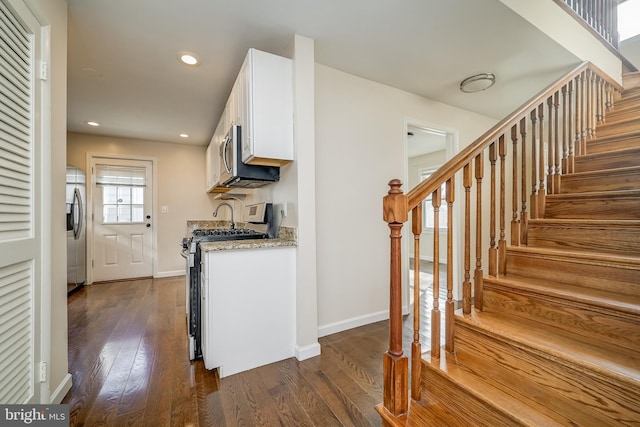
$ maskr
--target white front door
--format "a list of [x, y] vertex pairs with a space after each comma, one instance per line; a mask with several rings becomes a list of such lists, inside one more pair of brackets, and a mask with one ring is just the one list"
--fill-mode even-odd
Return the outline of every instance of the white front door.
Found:
[[153, 273], [152, 263], [153, 257], [152, 232], [153, 223], [152, 212], [152, 161], [132, 160], [94, 157], [92, 166], [93, 216], [93, 282], [144, 277], [150, 277]]

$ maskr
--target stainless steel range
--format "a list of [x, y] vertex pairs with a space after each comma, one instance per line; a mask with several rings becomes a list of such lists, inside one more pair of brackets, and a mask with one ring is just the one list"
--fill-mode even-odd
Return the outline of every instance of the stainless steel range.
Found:
[[201, 296], [200, 279], [202, 254], [199, 243], [208, 242], [255, 239], [263, 239], [275, 237], [273, 233], [273, 218], [272, 205], [264, 202], [264, 219], [254, 224], [267, 224], [265, 231], [246, 228], [236, 228], [234, 223], [232, 228], [224, 229], [193, 229], [191, 236], [185, 237], [182, 242], [182, 255], [186, 260], [186, 305], [189, 342], [189, 355], [191, 360], [202, 358], [201, 337]]

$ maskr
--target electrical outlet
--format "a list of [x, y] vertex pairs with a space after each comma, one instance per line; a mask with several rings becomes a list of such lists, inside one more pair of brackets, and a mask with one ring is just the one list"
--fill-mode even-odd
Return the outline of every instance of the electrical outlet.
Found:
[[283, 218], [286, 218], [288, 215], [288, 204], [287, 202], [283, 202], [281, 206], [281, 214]]
[[167, 206], [161, 206], [161, 213], [164, 214], [165, 214], [169, 212], [169, 207]]

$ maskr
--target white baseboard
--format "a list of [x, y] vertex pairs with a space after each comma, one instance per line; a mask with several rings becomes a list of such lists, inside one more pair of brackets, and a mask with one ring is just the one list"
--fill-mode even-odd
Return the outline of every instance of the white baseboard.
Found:
[[186, 271], [182, 270], [175, 270], [173, 271], [159, 272], [154, 275], [154, 278], [163, 278], [179, 276], [184, 276]]
[[72, 386], [72, 377], [70, 373], [67, 373], [60, 384], [56, 388], [50, 397], [50, 403], [55, 404], [59, 404], [64, 398]]
[[322, 326], [318, 327], [318, 336], [321, 337], [344, 331], [350, 329], [385, 320], [389, 318], [389, 310], [384, 310], [378, 312], [352, 318]]
[[317, 356], [321, 354], [321, 346], [317, 341], [316, 343], [309, 345], [301, 347], [297, 345], [295, 347], [295, 356], [298, 361], [305, 360]]

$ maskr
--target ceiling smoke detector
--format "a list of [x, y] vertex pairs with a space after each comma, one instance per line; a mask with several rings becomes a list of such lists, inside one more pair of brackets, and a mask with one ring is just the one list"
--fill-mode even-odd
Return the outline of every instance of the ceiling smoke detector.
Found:
[[460, 91], [467, 93], [472, 93], [482, 91], [487, 89], [495, 84], [495, 75], [491, 73], [482, 73], [467, 78], [463, 80], [460, 84]]

